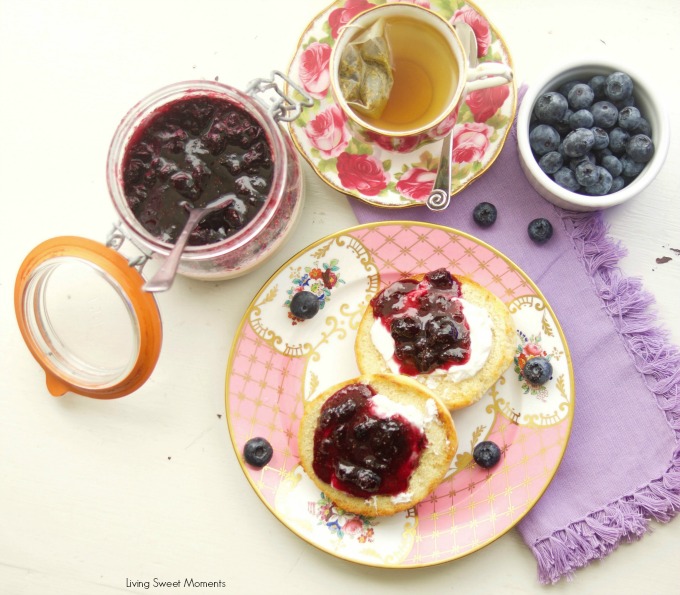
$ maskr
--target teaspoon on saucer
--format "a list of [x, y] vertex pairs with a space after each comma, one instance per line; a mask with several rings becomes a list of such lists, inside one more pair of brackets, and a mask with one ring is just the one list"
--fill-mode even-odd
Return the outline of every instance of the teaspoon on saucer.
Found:
[[[453, 130], [443, 139], [439, 164], [433, 188], [426, 201], [426, 205], [430, 210], [439, 211], [446, 209], [450, 203], [451, 193], [451, 166], [453, 147]], [[471, 67], [477, 66], [477, 42], [473, 29], [467, 24], [463, 22], [456, 22], [454, 26], [468, 57], [468, 62]]]

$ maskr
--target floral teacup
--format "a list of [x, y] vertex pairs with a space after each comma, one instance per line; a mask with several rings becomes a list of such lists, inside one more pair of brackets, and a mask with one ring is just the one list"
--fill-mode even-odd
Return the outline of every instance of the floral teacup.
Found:
[[[418, 5], [406, 3], [389, 3], [371, 8], [357, 15], [340, 29], [337, 40], [330, 57], [330, 86], [335, 101], [346, 117], [349, 125], [357, 136], [395, 151], [406, 152], [424, 143], [442, 139], [452, 130], [456, 123], [461, 103], [469, 92], [506, 84], [512, 80], [513, 74], [509, 66], [503, 63], [487, 62], [471, 67], [460, 39], [453, 26], [435, 12]], [[439, 81], [432, 82], [432, 70], [422, 80], [433, 84], [430, 103], [424, 116], [420, 108], [410, 110], [408, 105], [400, 107], [399, 118], [373, 117], [357, 110], [341, 91], [341, 66], [345, 50], [360, 34], [384, 23], [405, 22], [414, 24], [409, 41], [414, 47], [420, 43], [417, 35], [427, 27], [427, 32], [436, 35], [444, 41], [436, 56], [427, 56], [428, 64], [440, 59], [442, 73], [457, 72], [445, 88], [438, 88]], [[418, 95], [419, 88], [403, 95], [403, 104]], [[402, 115], [412, 111], [412, 117]], [[390, 108], [389, 101], [386, 110]]]

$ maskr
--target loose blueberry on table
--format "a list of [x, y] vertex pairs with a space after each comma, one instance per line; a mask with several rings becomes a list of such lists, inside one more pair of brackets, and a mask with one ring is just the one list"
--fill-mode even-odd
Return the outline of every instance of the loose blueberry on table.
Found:
[[[587, 81], [567, 81], [556, 91], [549, 91], [539, 96], [533, 108], [529, 134], [530, 146], [540, 168], [560, 186], [570, 191], [588, 195], [605, 195], [618, 191], [635, 179], [655, 154], [650, 125], [635, 105], [634, 83], [627, 73], [614, 72], [606, 76], [598, 74]], [[591, 163], [593, 175], [579, 176], [577, 170], [585, 162]]]
[[492, 441], [483, 441], [478, 443], [473, 450], [473, 459], [482, 468], [488, 469], [494, 466], [499, 462], [501, 455], [501, 451], [498, 445]]
[[122, 183], [127, 202], [135, 217], [148, 232], [163, 241], [174, 243], [187, 220], [187, 211], [179, 204], [184, 201], [195, 207], [200, 207], [225, 194], [236, 194], [230, 205], [204, 218], [190, 236], [189, 245], [205, 245], [225, 240], [244, 228], [263, 207], [270, 190], [274, 168], [270, 147], [264, 131], [258, 122], [243, 109], [225, 98], [212, 94], [177, 99], [157, 109], [140, 124], [127, 145], [122, 164]]
[[341, 389], [329, 398], [322, 407], [314, 437], [313, 471], [321, 480], [338, 489], [355, 496], [367, 498], [376, 495], [397, 495], [407, 490], [410, 476], [417, 466], [421, 455], [427, 445], [427, 440], [422, 431], [397, 413], [387, 418], [376, 417], [370, 398], [377, 393], [368, 384], [351, 384]]
[[549, 220], [544, 218], [536, 218], [529, 223], [528, 228], [528, 234], [531, 240], [538, 244], [542, 244], [548, 241], [553, 236], [553, 227]]
[[470, 360], [470, 333], [463, 306], [459, 299], [461, 295], [459, 281], [445, 268], [426, 273], [423, 280], [406, 279], [395, 282], [376, 295], [371, 301], [374, 316], [390, 333], [395, 343], [395, 358], [399, 365], [399, 373], [413, 376], [440, 368], [445, 370]]
[[489, 227], [495, 223], [497, 216], [497, 209], [492, 203], [486, 202], [481, 202], [473, 209], [473, 220], [481, 227]]
[[318, 296], [312, 292], [303, 290], [303, 291], [297, 293], [292, 297], [289, 308], [292, 315], [300, 319], [305, 320], [313, 318], [318, 312], [320, 308], [320, 304]]
[[528, 384], [539, 386], [543, 385], [551, 378], [553, 370], [552, 365], [546, 358], [539, 356], [530, 359], [526, 362], [522, 371], [522, 375]]
[[247, 463], [258, 468], [265, 466], [271, 459], [273, 455], [273, 449], [270, 443], [265, 438], [259, 437], [255, 437], [250, 439], [245, 443], [243, 451], [244, 458]]

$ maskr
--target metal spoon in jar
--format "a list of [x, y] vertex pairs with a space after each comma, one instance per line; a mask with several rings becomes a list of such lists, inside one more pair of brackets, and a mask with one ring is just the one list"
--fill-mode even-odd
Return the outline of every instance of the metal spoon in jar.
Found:
[[[426, 201], [426, 205], [430, 210], [437, 211], [443, 210], [447, 208], [450, 202], [451, 196], [451, 166], [453, 147], [453, 129], [443, 140], [439, 164], [432, 190]], [[454, 25], [463, 47], [466, 53], [470, 67], [475, 67], [477, 64], [477, 43], [474, 31], [468, 24], [458, 20]]]
[[189, 216], [174, 246], [161, 266], [153, 277], [143, 285], [143, 289], [148, 292], [159, 292], [168, 290], [173, 284], [179, 262], [190, 235], [204, 217], [231, 204], [236, 197], [232, 194], [224, 194], [203, 207], [199, 208], [192, 207], [188, 201], [183, 201], [178, 204], [183, 207], [189, 212]]

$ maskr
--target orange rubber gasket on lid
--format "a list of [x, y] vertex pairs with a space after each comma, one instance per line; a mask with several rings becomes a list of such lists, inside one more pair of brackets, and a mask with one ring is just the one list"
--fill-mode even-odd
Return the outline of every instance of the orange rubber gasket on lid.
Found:
[[[17, 321], [24, 340], [37, 361], [45, 371], [47, 388], [52, 396], [61, 396], [68, 392], [99, 399], [114, 399], [130, 394], [143, 385], [154, 369], [159, 356], [162, 340], [162, 327], [159, 311], [153, 295], [142, 290], [144, 279], [137, 270], [129, 265], [127, 259], [114, 250], [94, 241], [74, 236], [64, 236], [50, 239], [37, 246], [27, 255], [18, 271], [15, 286], [14, 299]], [[25, 310], [25, 295], [33, 280], [36, 270], [44, 264], [59, 258], [81, 259], [97, 267], [120, 286], [137, 318], [139, 329], [139, 349], [136, 360], [127, 375], [117, 383], [101, 387], [83, 386], [75, 378], [65, 377], [39, 345], [29, 327]]]

